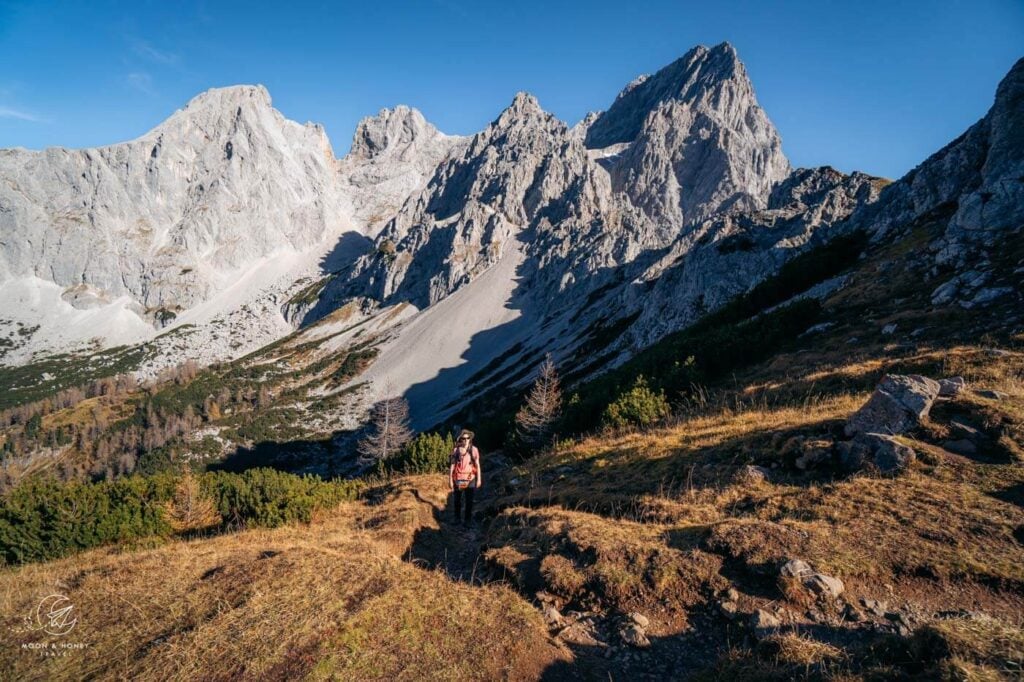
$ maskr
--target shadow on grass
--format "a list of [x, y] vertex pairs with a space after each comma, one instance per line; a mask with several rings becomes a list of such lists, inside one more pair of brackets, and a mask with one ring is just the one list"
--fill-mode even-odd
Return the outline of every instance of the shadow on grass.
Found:
[[290, 473], [313, 473], [325, 478], [353, 474], [354, 460], [348, 449], [338, 446], [338, 433], [333, 436], [315, 440], [310, 439], [287, 441], [264, 441], [248, 446], [240, 446], [221, 460], [207, 464], [207, 470], [240, 473], [248, 469], [264, 467], [271, 468]]

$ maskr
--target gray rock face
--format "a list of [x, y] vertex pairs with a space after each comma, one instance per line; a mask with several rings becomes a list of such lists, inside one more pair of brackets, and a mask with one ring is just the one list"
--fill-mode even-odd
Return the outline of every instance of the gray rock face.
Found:
[[[1020, 230], [1024, 224], [1024, 185], [1019, 181], [1024, 174], [1024, 88], [1024, 58], [1014, 65], [998, 87], [993, 105], [986, 116], [960, 136], [885, 190], [875, 205], [858, 213], [852, 223], [874, 234], [876, 240], [882, 239], [893, 230], [906, 228], [918, 221], [946, 220], [945, 235], [930, 246], [936, 265], [961, 270], [1005, 233]], [[948, 301], [948, 291], [935, 293], [940, 303]]]
[[424, 186], [436, 167], [453, 148], [463, 142], [465, 138], [445, 135], [428, 123], [420, 112], [407, 106], [399, 106], [392, 109], [383, 109], [376, 116], [363, 119], [355, 131], [350, 151], [339, 164], [339, 178], [343, 191], [351, 203], [353, 214], [359, 223], [376, 232], [398, 212], [405, 200]]
[[840, 579], [815, 571], [809, 564], [799, 559], [793, 559], [786, 562], [780, 570], [780, 578], [784, 581], [795, 582], [819, 598], [829, 600], [835, 600], [844, 592], [845, 586]]
[[653, 76], [629, 84], [609, 109], [588, 126], [585, 142], [589, 148], [601, 148], [620, 143], [631, 143], [612, 168], [613, 187], [629, 196], [631, 203], [653, 218], [680, 224], [696, 221], [725, 210], [750, 210], [764, 208], [773, 186], [788, 176], [791, 167], [781, 150], [781, 139], [762, 109], [758, 105], [744, 67], [728, 42], [709, 49], [699, 46]]
[[621, 341], [628, 348], [643, 348], [667, 333], [693, 323], [703, 315], [720, 307], [774, 273], [793, 255], [833, 237], [845, 219], [858, 209], [873, 202], [879, 195], [878, 179], [859, 173], [845, 175], [831, 168], [797, 169], [771, 193], [767, 208], [759, 211], [729, 213], [704, 221], [681, 233], [664, 254], [636, 279], [651, 285], [649, 290], [633, 289], [616, 302], [625, 311], [639, 311], [639, 317]]
[[[180, 310], [203, 300], [235, 273], [262, 257], [284, 250], [301, 250], [341, 230], [345, 213], [335, 188], [335, 160], [322, 126], [289, 122], [273, 109], [267, 91], [260, 86], [241, 86], [204, 92], [152, 131], [131, 142], [92, 149], [0, 150], [0, 232], [5, 236], [0, 251], [0, 280], [34, 276], [68, 287], [87, 285], [100, 299], [129, 295], [147, 309]], [[70, 302], [89, 304], [72, 295]]]
[[1024, 175], [1024, 59], [1020, 59], [998, 86], [994, 104], [983, 121], [987, 136], [980, 144], [985, 147], [984, 162], [980, 169], [981, 182], [979, 186], [961, 195], [956, 213], [950, 223], [951, 232], [989, 232], [1020, 228], [1024, 223], [1024, 184], [1021, 180]]
[[960, 394], [966, 387], [966, 382], [964, 378], [960, 376], [957, 376], [939, 380], [939, 396], [946, 397], [953, 397]]
[[757, 609], [751, 616], [749, 622], [751, 627], [754, 631], [756, 637], [761, 638], [770, 635], [782, 626], [781, 620], [774, 614], [764, 609]]
[[939, 396], [941, 388], [937, 381], [918, 375], [887, 375], [878, 385], [868, 402], [848, 419], [845, 430], [847, 436], [853, 436], [862, 433], [902, 434], [917, 426], [922, 418], [927, 415], [935, 399]]
[[[400, 209], [378, 238], [378, 252], [359, 261], [351, 277], [360, 288], [352, 289], [386, 302], [397, 299], [410, 300], [422, 308], [440, 300], [500, 260], [514, 238], [554, 201], [562, 198], [571, 180], [582, 184], [599, 181], [593, 176], [596, 165], [589, 161], [581, 142], [570, 137], [567, 126], [542, 110], [535, 98], [521, 92], [501, 115], [482, 132], [455, 148], [434, 172], [426, 187]], [[596, 199], [600, 191], [590, 188], [590, 195]]]

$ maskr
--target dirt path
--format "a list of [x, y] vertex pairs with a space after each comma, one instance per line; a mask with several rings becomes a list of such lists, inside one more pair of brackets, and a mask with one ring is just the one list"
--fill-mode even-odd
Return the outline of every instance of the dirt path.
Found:
[[[409, 551], [408, 560], [424, 568], [443, 570], [451, 579], [474, 584], [482, 584], [486, 577], [481, 555], [484, 543], [484, 525], [489, 521], [482, 515], [493, 496], [493, 487], [485, 483], [474, 495], [474, 521], [467, 527], [455, 519], [451, 495], [446, 496], [443, 507], [414, 491], [414, 495], [421, 503], [429, 505], [439, 528], [422, 528], [418, 530]], [[501, 471], [492, 469], [490, 475], [494, 479]]]

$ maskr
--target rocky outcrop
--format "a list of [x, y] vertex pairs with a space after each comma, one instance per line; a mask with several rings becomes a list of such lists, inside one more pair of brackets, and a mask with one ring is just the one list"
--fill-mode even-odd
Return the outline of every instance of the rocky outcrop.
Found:
[[758, 103], [744, 67], [731, 44], [725, 43], [709, 49], [700, 45], [653, 76], [632, 82], [618, 97], [611, 107], [587, 127], [586, 146], [597, 149], [624, 142], [630, 145], [610, 168], [614, 189], [628, 195], [632, 204], [654, 219], [684, 225], [727, 210], [751, 210], [764, 208], [773, 186], [789, 175], [790, 165], [781, 150], [781, 138]]
[[[999, 85], [993, 105], [985, 116], [961, 135], [886, 189], [874, 206], [859, 213], [852, 222], [853, 226], [865, 229], [881, 240], [894, 231], [904, 230], [923, 221], [940, 221], [946, 226], [943, 235], [928, 246], [928, 252], [934, 263], [933, 277], [953, 271], [959, 276], [971, 267], [980, 265], [983, 274], [987, 269], [987, 251], [1001, 236], [1024, 228], [1024, 152], [1024, 62], [1023, 58], [1015, 64]], [[940, 294], [939, 304], [945, 303], [947, 291]], [[958, 285], [950, 288], [950, 298], [956, 295]]]
[[339, 164], [339, 178], [344, 193], [351, 204], [354, 217], [372, 233], [376, 233], [395, 215], [410, 196], [422, 189], [438, 165], [451, 150], [466, 139], [461, 137], [445, 135], [427, 121], [418, 110], [405, 106], [398, 106], [393, 109], [383, 109], [375, 116], [361, 120], [354, 134], [350, 151]]
[[845, 426], [845, 434], [850, 437], [863, 433], [888, 434], [900, 434], [905, 433], [916, 427], [929, 412], [941, 389], [940, 384], [932, 379], [918, 375], [887, 375], [878, 385], [867, 403], [849, 418]]
[[[67, 287], [87, 286], [100, 300], [128, 295], [148, 311], [186, 309], [207, 298], [237, 273], [269, 254], [307, 248], [342, 231], [346, 213], [335, 188], [335, 160], [322, 126], [290, 122], [272, 108], [269, 94], [262, 86], [240, 86], [204, 92], [152, 131], [131, 142], [93, 149], [73, 150], [53, 148], [37, 153], [18, 149], [0, 151], [0, 232], [5, 236], [0, 251], [0, 280], [33, 276]], [[74, 295], [65, 299], [73, 304], [86, 300]]]
[[845, 587], [841, 580], [832, 576], [815, 571], [810, 565], [799, 559], [793, 559], [786, 562], [779, 571], [779, 580], [784, 592], [797, 588], [806, 590], [819, 599], [835, 601], [844, 591]]
[[385, 303], [395, 299], [409, 300], [422, 308], [436, 302], [486, 270], [501, 258], [515, 237], [554, 201], [563, 199], [571, 184], [594, 182], [593, 168], [580, 141], [570, 138], [566, 125], [541, 109], [535, 97], [520, 92], [506, 110], [484, 130], [453, 151], [438, 167], [424, 189], [403, 206], [378, 237], [378, 251], [359, 261], [350, 279], [357, 281], [362, 291]]
[[805, 249], [827, 241], [837, 233], [846, 218], [878, 198], [881, 185], [878, 179], [862, 173], [847, 175], [828, 167], [813, 169], [798, 169], [774, 189], [764, 210], [728, 213], [702, 222], [681, 234], [660, 258], [636, 278], [650, 287], [627, 290], [618, 303], [621, 310], [639, 312], [639, 317], [622, 340], [623, 348], [636, 349], [648, 345], [667, 333], [691, 324], [705, 314], [718, 308], [776, 272], [788, 260]]
[[841, 467], [848, 472], [868, 471], [888, 475], [898, 474], [908, 469], [917, 458], [916, 451], [893, 436], [885, 433], [860, 432], [851, 441], [839, 443], [837, 447]]

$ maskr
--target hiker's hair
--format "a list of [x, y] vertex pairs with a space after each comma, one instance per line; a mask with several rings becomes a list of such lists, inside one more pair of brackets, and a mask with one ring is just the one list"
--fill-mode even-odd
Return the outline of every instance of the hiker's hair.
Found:
[[467, 429], [462, 429], [458, 435], [457, 440], [461, 439], [465, 436], [472, 442], [474, 439], [474, 433]]

